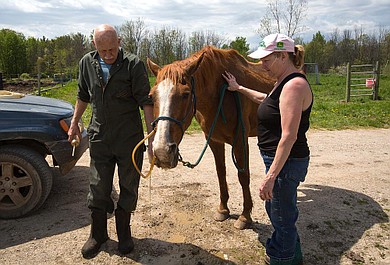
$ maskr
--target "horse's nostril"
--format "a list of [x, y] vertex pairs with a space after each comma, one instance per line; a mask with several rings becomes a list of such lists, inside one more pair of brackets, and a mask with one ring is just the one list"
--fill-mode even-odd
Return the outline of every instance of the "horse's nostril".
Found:
[[171, 153], [176, 153], [177, 151], [177, 144], [175, 143], [172, 143], [168, 144], [168, 152]]

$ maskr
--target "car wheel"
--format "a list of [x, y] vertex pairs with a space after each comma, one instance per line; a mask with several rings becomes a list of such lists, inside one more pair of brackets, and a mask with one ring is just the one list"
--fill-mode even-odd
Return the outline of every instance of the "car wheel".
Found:
[[20, 217], [32, 211], [39, 209], [48, 197], [52, 186], [53, 176], [51, 169], [45, 159], [38, 153], [33, 150], [20, 146], [13, 145], [9, 146], [0, 147], [0, 218], [7, 219]]

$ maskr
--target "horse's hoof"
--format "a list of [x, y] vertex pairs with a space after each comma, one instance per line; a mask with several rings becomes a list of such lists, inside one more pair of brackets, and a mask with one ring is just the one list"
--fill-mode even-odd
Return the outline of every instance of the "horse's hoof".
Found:
[[240, 218], [239, 218], [235, 221], [234, 226], [235, 228], [241, 230], [243, 230], [251, 227], [252, 222], [250, 221], [245, 221]]
[[228, 213], [223, 213], [217, 212], [214, 217], [215, 222], [216, 221], [220, 221], [221, 222], [228, 219], [230, 216], [230, 214]]

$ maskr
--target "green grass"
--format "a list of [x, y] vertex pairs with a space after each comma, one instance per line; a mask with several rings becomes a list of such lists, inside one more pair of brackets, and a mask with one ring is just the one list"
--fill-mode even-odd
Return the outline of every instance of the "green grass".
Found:
[[372, 97], [368, 96], [351, 97], [350, 103], [345, 101], [346, 97], [345, 88], [346, 85], [345, 76], [333, 75], [320, 75], [320, 85], [313, 84], [312, 87], [314, 94], [314, 103], [311, 116], [311, 128], [335, 130], [345, 129], [368, 128], [390, 128], [390, 77], [381, 75], [379, 91], [379, 100], [372, 100]]
[[[390, 128], [390, 76], [381, 76], [379, 91], [379, 100], [374, 101], [370, 96], [351, 97], [351, 102], [345, 103], [345, 76], [321, 74], [320, 77], [320, 85], [312, 84], [314, 96], [314, 103], [311, 116], [311, 128], [318, 129], [336, 130], [364, 128]], [[61, 99], [75, 104], [77, 91], [77, 84], [75, 80], [60, 88], [51, 90], [47, 92], [42, 93], [43, 96]], [[191, 133], [201, 131], [200, 127], [194, 118], [187, 132]], [[83, 120], [85, 124], [89, 123], [91, 112], [89, 107], [83, 115]], [[156, 78], [150, 78], [150, 83], [154, 84]]]

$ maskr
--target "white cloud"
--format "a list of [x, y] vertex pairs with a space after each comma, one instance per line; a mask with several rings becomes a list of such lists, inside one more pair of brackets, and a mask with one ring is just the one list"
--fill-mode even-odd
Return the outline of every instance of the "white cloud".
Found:
[[[150, 30], [158, 29], [164, 26], [180, 29], [187, 33], [203, 30], [213, 31], [232, 40], [236, 37], [245, 37], [252, 47], [256, 47], [260, 40], [256, 32], [259, 26], [260, 18], [264, 16], [266, 11], [266, 2], [255, 0], [242, 1], [238, 0], [141, 0], [53, 0], [49, 1], [41, 0], [4, 0], [2, 4], [0, 19], [0, 28], [10, 28], [28, 36], [53, 38], [67, 34], [79, 32], [88, 35], [98, 24], [107, 23], [118, 26], [127, 21], [141, 18]], [[358, 0], [354, 1], [340, 0], [325, 1], [321, 0], [309, 0], [306, 23], [307, 29], [302, 35], [306, 41], [311, 40], [312, 35], [319, 31], [324, 35], [331, 34], [336, 28], [340, 31], [346, 29], [353, 30], [357, 27], [369, 32], [381, 26], [390, 27], [390, 5], [389, 0]]]
[[60, 7], [68, 7], [72, 8], [81, 9], [84, 7], [85, 7], [85, 2], [89, 2], [88, 1], [84, 1], [82, 2], [75, 0], [60, 0], [59, 3], [60, 3]]
[[365, 0], [348, 1], [344, 0], [340, 1], [335, 0], [331, 1], [326, 1], [314, 0], [309, 2], [309, 9], [307, 22], [308, 28], [304, 35], [311, 40], [312, 35], [319, 31], [326, 37], [333, 33], [336, 29], [341, 33], [345, 30], [353, 31], [356, 29], [362, 29], [365, 33], [370, 34], [378, 31], [381, 26], [386, 26], [389, 30], [390, 22], [390, 2], [387, 0], [373, 0], [369, 1]]
[[51, 7], [51, 4], [35, 0], [26, 1], [24, 0], [5, 0], [7, 1], [0, 3], [2, 4], [2, 8], [7, 9], [14, 9], [20, 11], [24, 13], [41, 13], [46, 11], [46, 9]]

